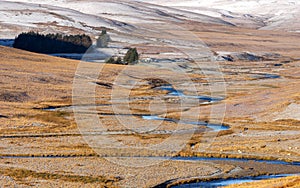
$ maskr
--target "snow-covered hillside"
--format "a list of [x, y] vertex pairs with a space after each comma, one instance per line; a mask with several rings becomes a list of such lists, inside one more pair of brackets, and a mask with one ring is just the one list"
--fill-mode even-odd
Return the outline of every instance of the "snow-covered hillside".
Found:
[[[211, 41], [211, 46], [218, 45], [227, 45], [227, 43], [223, 41], [223, 33], [220, 37], [214, 36], [212, 31], [223, 31], [224, 27], [235, 30], [237, 29], [236, 33], [243, 32], [243, 28], [238, 27], [254, 28], [264, 30], [280, 30], [296, 32], [300, 32], [300, 2], [295, 0], [282, 1], [264, 0], [213, 0], [209, 1], [203, 0], [122, 0], [118, 1], [112, 0], [46, 0], [42, 1], [36, 0], [0, 0], [0, 42], [11, 45], [11, 40], [6, 40], [15, 38], [19, 33], [29, 31], [37, 31], [41, 33], [53, 33], [60, 32], [65, 34], [84, 33], [94, 37], [94, 38], [100, 34], [103, 28], [107, 29], [113, 41], [110, 44], [110, 51], [104, 53], [111, 55], [124, 53], [120, 49], [133, 45], [138, 46], [143, 54], [148, 54], [144, 57], [165, 58], [178, 53], [174, 48], [186, 49], [187, 54], [193, 52], [192, 56], [200, 54], [196, 49], [194, 45], [201, 46], [203, 43], [191, 31], [184, 32], [185, 28], [176, 27], [179, 25], [187, 27], [191, 30], [195, 27], [202, 27], [202, 30], [212, 35], [219, 43], [215, 41]], [[167, 31], [172, 30], [173, 33], [163, 33], [159, 30], [163, 28]], [[178, 40], [177, 34], [180, 34], [183, 39], [182, 41]], [[211, 55], [203, 53], [203, 59]], [[167, 44], [168, 47], [158, 44], [160, 43]], [[177, 58], [183, 58], [181, 53]], [[232, 41], [229, 41], [228, 45], [232, 45]], [[206, 53], [206, 45], [203, 45]], [[171, 35], [173, 39], [168, 39]], [[248, 46], [240, 44], [239, 46]]]
[[300, 1], [296, 0], [279, 0], [275, 1], [271, 0], [213, 0], [209, 1], [203, 0], [138, 0], [134, 1], [92, 0], [79, 1], [77, 0], [46, 0], [42, 1], [36, 0], [0, 0], [0, 34], [1, 38], [12, 38], [17, 34], [23, 31], [36, 30], [46, 33], [60, 31], [65, 33], [82, 32], [97, 36], [102, 27], [109, 28], [117, 32], [121, 32], [135, 28], [137, 25], [161, 22], [179, 22], [183, 20], [191, 20], [206, 23], [229, 25], [234, 25], [251, 28], [275, 30], [300, 31]]
[[253, 14], [253, 13], [258, 14], [271, 14], [273, 13], [278, 15], [282, 13], [288, 13], [292, 10], [296, 11], [296, 9], [300, 4], [299, 0], [264, 0], [212, 0], [208, 1], [202, 0], [184, 0], [186, 1], [178, 0], [141, 0], [147, 2], [168, 6], [181, 7], [203, 7], [210, 8], [221, 9], [238, 13]]
[[188, 0], [184, 1], [180, 0], [141, 0], [141, 1], [172, 7], [183, 10], [186, 10], [198, 13], [209, 15], [215, 17], [221, 17], [230, 22], [235, 23], [241, 23], [242, 20], [245, 23], [252, 24], [248, 21], [251, 20], [257, 23], [260, 29], [274, 30], [296, 31], [300, 32], [300, 0], [232, 0]]
[[106, 0], [104, 1], [95, 1], [91, 0], [87, 1], [78, 1], [74, 0], [68, 1], [63, 1], [47, 0], [43, 1], [31, 0], [12, 0], [6, 1], [0, 0], [0, 25], [1, 29], [0, 34], [1, 38], [11, 38], [22, 31], [35, 30], [47, 33], [60, 31], [65, 33], [82, 32], [93, 35], [97, 35], [103, 27], [111, 29], [118, 32], [123, 32], [134, 28], [138, 25], [161, 22], [165, 22], [187, 20], [193, 20], [206, 23], [223, 24], [229, 24], [221, 19], [208, 16], [170, 8], [138, 2], [130, 1], [121, 1], [119, 2]]

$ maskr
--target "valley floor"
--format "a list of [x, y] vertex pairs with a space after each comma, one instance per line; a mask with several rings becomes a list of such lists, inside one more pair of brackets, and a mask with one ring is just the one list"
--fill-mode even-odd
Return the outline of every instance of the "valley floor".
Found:
[[[163, 81], [172, 78], [172, 86], [177, 87], [186, 96], [211, 96], [214, 74], [200, 74], [189, 70], [188, 77], [196, 87], [196, 94], [186, 82], [186, 78], [176, 72], [151, 66], [140, 65], [134, 66], [104, 65], [99, 76], [97, 71], [99, 64], [82, 62], [26, 52], [10, 48], [0, 47], [0, 81], [1, 85], [0, 96], [0, 185], [10, 185], [50, 187], [91, 187], [95, 186], [112, 187], [154, 187], [158, 185], [175, 185], [188, 182], [245, 176], [254, 176], [265, 174], [300, 173], [300, 167], [296, 165], [268, 164], [251, 161], [255, 159], [293, 162], [300, 161], [300, 123], [299, 115], [300, 98], [299, 87], [300, 63], [297, 55], [299, 48], [299, 35], [265, 31], [247, 30], [252, 32], [251, 40], [244, 40], [245, 30], [213, 26], [215, 31], [205, 31], [205, 25], [184, 25], [193, 28], [214, 51], [226, 51], [233, 50], [231, 40], [237, 41], [240, 45], [235, 47], [241, 51], [264, 52], [266, 47], [269, 51], [283, 54], [281, 58], [273, 60], [252, 62], [248, 61], [219, 62], [226, 90], [213, 92], [213, 96], [222, 99], [214, 101], [203, 98], [195, 102], [195, 98], [187, 97], [182, 105], [180, 96], [159, 88], [170, 84]], [[222, 123], [230, 128], [216, 133], [205, 126], [181, 122], [180, 118], [193, 122], [199, 121], [213, 123], [224, 119]], [[240, 161], [204, 160], [200, 161], [184, 160], [163, 160], [172, 156], [191, 157], [242, 158], [252, 160]], [[285, 180], [295, 185], [299, 184], [298, 177], [291, 177]], [[142, 116], [156, 115], [162, 119], [152, 121]], [[203, 69], [214, 72], [208, 64], [203, 63]], [[140, 81], [133, 88], [127, 87], [133, 81]], [[260, 41], [267, 36], [272, 43]], [[76, 78], [82, 81], [74, 88]], [[177, 121], [162, 121], [165, 117]], [[225, 29], [233, 36], [228, 39]], [[83, 70], [89, 71], [78, 72], [78, 66]], [[97, 127], [99, 121], [102, 126]], [[193, 66], [192, 62], [187, 66]]]

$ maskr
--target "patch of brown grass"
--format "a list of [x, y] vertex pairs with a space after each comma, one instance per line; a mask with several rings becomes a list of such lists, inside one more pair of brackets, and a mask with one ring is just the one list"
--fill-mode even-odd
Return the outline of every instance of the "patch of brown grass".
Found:
[[0, 171], [1, 174], [7, 176], [11, 177], [18, 181], [22, 181], [26, 178], [32, 178], [48, 180], [59, 180], [72, 182], [91, 183], [96, 183], [96, 184], [104, 186], [105, 185], [114, 187], [114, 183], [115, 183], [121, 180], [121, 178], [117, 177], [111, 177], [99, 176], [95, 177], [91, 176], [69, 175], [45, 172], [38, 172], [30, 170], [25, 169], [11, 168], [1, 168]]

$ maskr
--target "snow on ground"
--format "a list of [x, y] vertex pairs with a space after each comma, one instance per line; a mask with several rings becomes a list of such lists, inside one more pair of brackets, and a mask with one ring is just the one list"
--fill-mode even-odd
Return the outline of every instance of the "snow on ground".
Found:
[[[173, 7], [183, 10], [187, 10], [215, 17], [225, 17], [232, 16], [233, 18], [238, 17], [242, 19], [248, 18], [253, 20], [253, 17], [259, 17], [258, 22], [261, 22], [263, 19], [264, 24], [261, 29], [273, 30], [277, 30], [296, 31], [300, 29], [300, 0], [275, 0], [277, 1], [269, 0], [238, 0], [240, 1], [232, 0], [212, 0], [208, 1], [204, 0], [188, 0], [184, 1], [180, 0], [139, 0], [145, 2], [153, 3], [166, 6]], [[237, 15], [226, 14], [230, 12]], [[227, 13], [223, 14], [225, 10]], [[232, 19], [233, 23], [236, 22]], [[227, 18], [226, 21], [230, 21]]]
[[[119, 32], [134, 29], [136, 25], [147, 24], [157, 22], [181, 21], [183, 19], [195, 20], [207, 23], [228, 24], [221, 19], [175, 9], [132, 1], [122, 1], [118, 2], [106, 0], [102, 1], [77, 1], [73, 0], [69, 1], [62, 1], [48, 0], [44, 1], [30, 0], [6, 0], [8, 1], [0, 0], [0, 27], [7, 30], [4, 32], [0, 32], [0, 38], [12, 38], [21, 31], [35, 30], [47, 33], [60, 31], [66, 33], [83, 32], [93, 35], [97, 35], [101, 31], [101, 27], [109, 28]], [[12, 36], [8, 36], [7, 33], [11, 33]]]
[[[282, 1], [278, 0], [274, 2], [267, 0], [242, 0], [238, 1], [230, 0], [213, 0], [209, 1], [201, 0], [134, 0], [130, 1], [126, 0], [115, 1], [111, 0], [87, 0], [83, 1], [75, 0], [46, 0], [42, 1], [34, 0], [0, 0], [0, 39], [12, 39], [20, 33], [32, 30], [44, 33], [54, 33], [59, 32], [67, 34], [84, 33], [91, 35], [93, 37], [99, 35], [103, 27], [113, 29], [109, 31], [114, 43], [113, 45], [117, 45], [121, 48], [130, 44], [134, 44], [147, 43], [151, 37], [145, 38], [148, 34], [164, 23], [169, 24], [189, 20], [207, 23], [218, 24], [230, 26], [235, 25], [245, 27], [274, 30], [279, 29], [291, 31], [300, 31], [300, 2], [296, 1]], [[156, 40], [160, 37], [156, 35]]]
[[[37, 30], [43, 32], [52, 32], [56, 31], [67, 32], [71, 32], [72, 30], [86, 32], [91, 33], [95, 32], [95, 27], [110, 27], [114, 29], [118, 29], [113, 25], [113, 21], [104, 18], [100, 18], [92, 15], [88, 15], [80, 12], [69, 9], [59, 7], [55, 7], [46, 5], [33, 4], [12, 2], [0, 1], [1, 5], [0, 10], [0, 26], [9, 30], [9, 32], [5, 31], [5, 35], [0, 31], [1, 38], [5, 37], [6, 38], [13, 38], [20, 32], [18, 31]], [[13, 36], [6, 36], [8, 32]], [[70, 29], [66, 29], [67, 26]]]
[[284, 13], [289, 13], [292, 9], [294, 12], [300, 4], [299, 0], [279, 0], [275, 1], [269, 0], [238, 0], [240, 1], [232, 0], [212, 0], [208, 1], [202, 0], [188, 0], [184, 1], [180, 0], [142, 0], [140, 1], [158, 4], [168, 6], [179, 7], [177, 6], [186, 7], [202, 7], [211, 8], [230, 11], [238, 13], [249, 14], [271, 14], [273, 13], [277, 15]]
[[[120, 31], [134, 28], [134, 24], [146, 23], [148, 24], [155, 21], [179, 21], [183, 19], [191, 20], [195, 20], [207, 23], [211, 23], [226, 24], [231, 23], [235, 25], [262, 29], [296, 31], [300, 31], [300, 1], [296, 0], [279, 0], [275, 1], [265, 0], [242, 0], [238, 1], [232, 0], [213, 0], [209, 1], [201, 0], [147, 0], [125, 1], [116, 1], [104, 0], [100, 1], [94, 0], [79, 1], [75, 0], [46, 0], [42, 1], [34, 0], [0, 0], [1, 5], [0, 10], [0, 23], [5, 24], [9, 24], [18, 27], [26, 27], [27, 30], [38, 27], [42, 24], [50, 24], [53, 28], [52, 30], [58, 29], [65, 26], [74, 28], [86, 32], [95, 34], [95, 28], [105, 27]], [[45, 29], [49, 33], [49, 28]]]

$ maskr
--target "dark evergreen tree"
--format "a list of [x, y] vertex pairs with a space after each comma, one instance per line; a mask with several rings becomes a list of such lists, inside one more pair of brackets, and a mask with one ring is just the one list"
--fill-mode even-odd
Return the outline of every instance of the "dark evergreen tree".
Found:
[[139, 55], [136, 48], [130, 48], [127, 52], [123, 59], [124, 63], [127, 64], [134, 64], [138, 63], [139, 57]]

